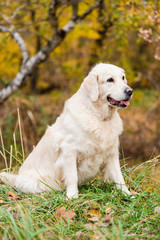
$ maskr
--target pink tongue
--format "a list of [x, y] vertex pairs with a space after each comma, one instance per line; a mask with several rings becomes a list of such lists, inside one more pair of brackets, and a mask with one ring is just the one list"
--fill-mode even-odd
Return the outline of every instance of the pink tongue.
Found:
[[125, 104], [127, 106], [131, 103], [128, 101], [121, 101], [121, 103]]

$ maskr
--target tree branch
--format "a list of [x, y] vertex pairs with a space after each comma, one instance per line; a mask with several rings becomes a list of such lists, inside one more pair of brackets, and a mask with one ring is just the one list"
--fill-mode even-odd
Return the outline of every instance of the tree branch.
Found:
[[58, 0], [53, 0], [50, 2], [49, 9], [49, 19], [52, 30], [54, 34], [56, 34], [58, 30], [58, 19], [56, 15], [56, 10], [58, 6]]
[[3, 26], [0, 25], [0, 31], [3, 32], [8, 32], [15, 40], [19, 46], [20, 49], [23, 57], [22, 64], [23, 64], [28, 60], [29, 56], [29, 54], [25, 43], [23, 39], [19, 33], [15, 31], [12, 31], [12, 29], [7, 27]]
[[52, 0], [51, 3], [49, 12], [50, 18], [50, 23], [52, 28], [53, 34], [51, 38], [47, 43], [45, 47], [44, 47], [36, 53], [33, 57], [29, 58], [29, 56], [27, 48], [24, 41], [18, 32], [14, 31], [12, 33], [12, 30], [3, 26], [0, 26], [0, 31], [5, 32], [9, 32], [11, 35], [16, 41], [19, 46], [23, 56], [23, 62], [19, 71], [16, 76], [12, 81], [11, 83], [10, 83], [0, 91], [0, 103], [1, 103], [22, 86], [23, 83], [27, 76], [29, 76], [32, 72], [34, 68], [47, 59], [50, 53], [58, 46], [59, 46], [66, 36], [75, 26], [78, 22], [82, 20], [86, 17], [95, 9], [99, 6], [100, 0], [96, 0], [94, 5], [93, 5], [86, 10], [83, 14], [79, 16], [77, 15], [78, 5], [76, 4], [72, 5], [72, 16], [70, 20], [68, 22], [62, 29], [58, 29], [58, 20], [56, 14], [56, 8], [54, 4], [61, 4], [61, 5], [67, 2], [68, 1], [62, 0]]
[[17, 16], [18, 12], [25, 8], [27, 5], [27, 3], [26, 3], [21, 6], [17, 8], [16, 9], [12, 15], [8, 20], [11, 22], [11, 20], [12, 20]]
[[[80, 15], [75, 18], [75, 17], [69, 20], [67, 24], [63, 27], [61, 31], [65, 33], [66, 34], [72, 30], [78, 22], [79, 22], [85, 18], [90, 14], [91, 14], [91, 12], [99, 6], [101, 0], [95, 0], [95, 4], [88, 8], [84, 13]], [[73, 10], [73, 11], [74, 12], [76, 10]], [[74, 8], [74, 6], [72, 7]]]
[[99, 6], [101, 0], [95, 0], [95, 4], [90, 7], [82, 14], [78, 17], [78, 20], [82, 20], [88, 16], [91, 12]]

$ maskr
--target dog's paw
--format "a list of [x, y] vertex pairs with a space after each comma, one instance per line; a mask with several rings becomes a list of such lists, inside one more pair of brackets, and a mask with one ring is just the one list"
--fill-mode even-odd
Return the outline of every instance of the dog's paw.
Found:
[[75, 192], [67, 191], [67, 196], [66, 200], [73, 199], [79, 198], [78, 197], [78, 192]]
[[73, 185], [67, 187], [67, 191], [66, 196], [67, 194], [67, 199], [74, 199], [78, 198], [78, 190], [77, 186]]
[[67, 196], [66, 200], [77, 199], [78, 197], [78, 193], [75, 194], [73, 195], [74, 194], [70, 195], [67, 194]]

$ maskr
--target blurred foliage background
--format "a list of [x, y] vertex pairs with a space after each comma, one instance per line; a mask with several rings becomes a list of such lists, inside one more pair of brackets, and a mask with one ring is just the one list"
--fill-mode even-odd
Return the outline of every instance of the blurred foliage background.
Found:
[[[134, 88], [134, 96], [129, 108], [119, 111], [124, 121], [124, 132], [121, 138], [121, 149], [128, 161], [144, 161], [154, 156], [160, 154], [160, 56], [160, 4], [159, 0], [116, 0], [112, 1], [108, 0], [100, 0], [98, 6], [81, 21], [76, 22], [76, 26], [64, 39], [58, 47], [56, 47], [42, 63], [37, 65], [30, 74], [26, 77], [20, 90], [16, 91], [12, 96], [0, 105], [0, 124], [2, 131], [4, 145], [7, 151], [13, 148], [12, 152], [20, 157], [21, 145], [17, 112], [18, 107], [20, 110], [22, 131], [25, 153], [27, 155], [43, 134], [47, 125], [52, 124], [61, 112], [63, 108], [64, 101], [74, 93], [78, 88], [91, 67], [100, 62], [112, 63], [125, 69], [129, 84]], [[30, 57], [35, 55], [38, 51], [44, 47], [51, 37], [52, 33], [48, 15], [49, 7], [52, 1], [48, 0], [1, 0], [0, 7], [0, 25], [8, 27], [14, 31], [16, 30], [24, 40], [29, 51]], [[0, 89], [2, 89], [11, 82], [18, 72], [22, 61], [22, 56], [16, 41], [9, 32], [0, 32]], [[60, 0], [56, 12], [60, 29], [66, 24], [71, 17], [74, 2], [77, 3], [79, 16], [97, 1], [89, 0], [74, 1]]]

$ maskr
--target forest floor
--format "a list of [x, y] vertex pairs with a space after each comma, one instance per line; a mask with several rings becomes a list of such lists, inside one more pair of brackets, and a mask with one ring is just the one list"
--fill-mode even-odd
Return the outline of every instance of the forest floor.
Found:
[[124, 163], [122, 169], [125, 180], [129, 189], [135, 198], [123, 194], [120, 190], [116, 190], [114, 185], [106, 184], [99, 179], [96, 179], [89, 183], [79, 188], [79, 198], [72, 200], [66, 200], [66, 192], [52, 191], [34, 195], [21, 193], [14, 188], [3, 185], [0, 185], [0, 233], [1, 239], [18, 240], [27, 239], [34, 239], [47, 240], [51, 239], [60, 240], [67, 239], [84, 240], [88, 239], [95, 240], [101, 240], [106, 239], [110, 240], [145, 239], [159, 240], [160, 238], [160, 186], [159, 184], [160, 180], [157, 176], [158, 162], [158, 157], [134, 167], [129, 167]]

